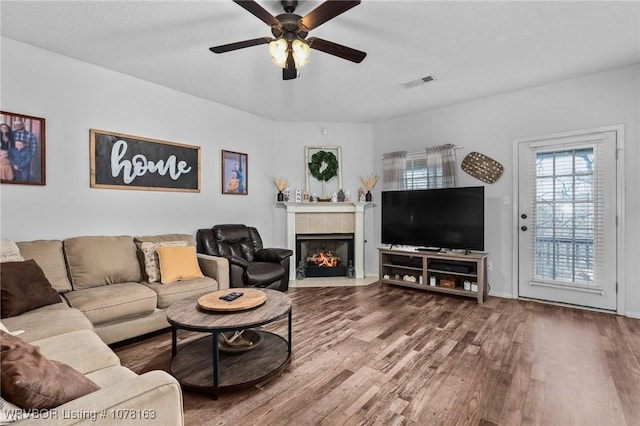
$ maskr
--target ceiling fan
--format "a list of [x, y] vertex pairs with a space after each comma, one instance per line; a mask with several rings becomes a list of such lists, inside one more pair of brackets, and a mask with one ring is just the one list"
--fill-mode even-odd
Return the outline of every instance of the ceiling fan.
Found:
[[283, 80], [290, 80], [298, 77], [298, 68], [307, 63], [309, 57], [310, 49], [318, 50], [359, 64], [366, 57], [366, 53], [358, 50], [316, 37], [306, 38], [310, 31], [361, 3], [361, 0], [349, 1], [327, 0], [303, 17], [294, 13], [298, 4], [298, 0], [282, 0], [281, 3], [284, 9], [285, 13], [276, 16], [272, 15], [255, 1], [251, 0], [233, 0], [239, 5], [271, 27], [271, 32], [275, 38], [263, 37], [212, 47], [209, 49], [215, 53], [222, 53], [258, 45], [269, 44], [272, 60], [283, 69]]

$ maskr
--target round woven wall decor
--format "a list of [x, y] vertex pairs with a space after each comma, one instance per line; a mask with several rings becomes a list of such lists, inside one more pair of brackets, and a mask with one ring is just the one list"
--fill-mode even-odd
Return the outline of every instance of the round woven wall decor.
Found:
[[494, 183], [502, 175], [504, 168], [500, 163], [485, 155], [477, 152], [470, 152], [463, 160], [461, 164], [462, 170], [474, 177], [486, 183]]

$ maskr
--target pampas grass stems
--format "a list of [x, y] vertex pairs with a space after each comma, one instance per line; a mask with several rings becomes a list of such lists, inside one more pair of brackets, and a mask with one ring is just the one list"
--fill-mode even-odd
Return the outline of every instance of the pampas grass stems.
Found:
[[273, 180], [276, 187], [280, 192], [284, 190], [288, 187], [289, 184], [286, 178], [280, 177], [275, 177], [274, 180]]
[[374, 174], [372, 174], [368, 176], [363, 176], [362, 175], [361, 180], [364, 186], [367, 191], [371, 191], [377, 182], [378, 180], [378, 176]]

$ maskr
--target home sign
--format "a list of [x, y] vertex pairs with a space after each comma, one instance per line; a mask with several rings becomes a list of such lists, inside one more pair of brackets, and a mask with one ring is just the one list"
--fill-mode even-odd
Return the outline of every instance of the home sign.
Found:
[[175, 143], [128, 135], [91, 129], [90, 134], [90, 176], [92, 188], [128, 189], [142, 190], [165, 191], [200, 192], [200, 147]]

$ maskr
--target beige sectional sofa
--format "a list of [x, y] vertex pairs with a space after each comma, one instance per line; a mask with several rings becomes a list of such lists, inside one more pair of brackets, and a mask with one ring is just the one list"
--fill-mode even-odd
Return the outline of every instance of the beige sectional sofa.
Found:
[[228, 288], [228, 263], [226, 259], [198, 254], [198, 263], [205, 277], [175, 282], [171, 284], [147, 283], [141, 246], [144, 242], [155, 243], [178, 241], [186, 241], [189, 246], [196, 246], [195, 237], [187, 234], [164, 234], [166, 235], [136, 237], [128, 236], [88, 236], [71, 238], [64, 240], [44, 240], [16, 243], [24, 259], [33, 259], [38, 263], [53, 286], [71, 307], [78, 309], [88, 318], [103, 341], [109, 344], [135, 337], [168, 327], [165, 311], [172, 302], [188, 297]]
[[[195, 238], [181, 233], [145, 237], [118, 236], [79, 237], [62, 240], [49, 240], [16, 243], [24, 259], [34, 259], [43, 271], [47, 279], [60, 295], [61, 303], [50, 304], [18, 315], [1, 319], [3, 324], [10, 332], [25, 331], [17, 337], [37, 347], [46, 358], [67, 364], [94, 382], [101, 389], [66, 403], [47, 413], [45, 418], [28, 412], [29, 418], [19, 420], [20, 424], [165, 424], [183, 425], [182, 396], [179, 383], [164, 371], [154, 371], [139, 375], [120, 365], [119, 359], [107, 345], [168, 327], [165, 313], [168, 306], [176, 300], [230, 287], [227, 259], [197, 254], [197, 262], [204, 277], [180, 280], [169, 284], [148, 283], [142, 247], [143, 243], [166, 243], [172, 241], [186, 241], [188, 246], [195, 246]], [[14, 413], [11, 409], [18, 408], [5, 400], [0, 400], [0, 414]], [[137, 420], [126, 420], [124, 416], [138, 416]]]

